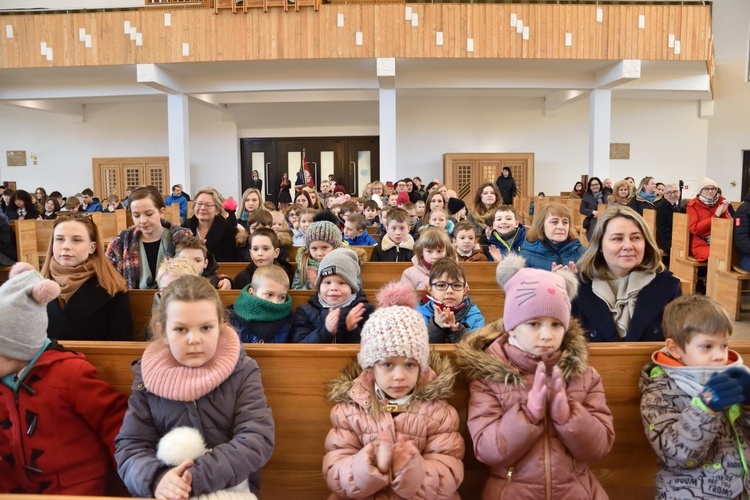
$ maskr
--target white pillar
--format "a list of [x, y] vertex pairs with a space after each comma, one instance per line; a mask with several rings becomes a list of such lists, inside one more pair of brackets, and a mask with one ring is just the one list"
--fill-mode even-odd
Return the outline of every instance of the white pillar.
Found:
[[185, 191], [192, 195], [190, 172], [189, 137], [189, 122], [188, 99], [185, 94], [171, 94], [167, 95], [168, 111], [168, 137], [170, 185], [182, 184]]
[[611, 90], [595, 89], [591, 91], [589, 100], [590, 104], [589, 137], [589, 166], [588, 170], [589, 176], [596, 176], [603, 180], [610, 176], [611, 110]]
[[378, 58], [377, 63], [377, 74], [379, 82], [379, 136], [380, 152], [379, 157], [380, 171], [379, 180], [384, 181], [389, 180], [393, 181], [397, 180], [396, 149], [397, 144], [396, 127], [396, 100], [395, 77], [395, 58]]

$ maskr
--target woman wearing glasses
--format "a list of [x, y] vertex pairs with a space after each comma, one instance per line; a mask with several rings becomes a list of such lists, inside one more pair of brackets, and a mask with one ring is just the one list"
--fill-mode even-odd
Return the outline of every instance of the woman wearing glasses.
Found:
[[587, 239], [591, 239], [597, 222], [598, 210], [599, 205], [605, 203], [604, 194], [601, 180], [597, 177], [591, 177], [588, 182], [586, 192], [583, 194], [579, 208], [580, 213], [585, 217], [583, 227], [586, 231], [586, 235]]
[[699, 183], [697, 196], [687, 204], [686, 213], [690, 216], [689, 229], [691, 236], [691, 253], [694, 258], [702, 262], [708, 260], [712, 218], [731, 218], [728, 211], [729, 201], [719, 194], [715, 181], [705, 177]]
[[153, 185], [134, 189], [128, 198], [128, 206], [135, 224], [112, 240], [107, 248], [106, 256], [124, 278], [128, 289], [157, 289], [156, 276], [161, 261], [165, 258], [174, 256], [176, 243], [191, 234], [189, 230], [175, 225], [162, 218], [166, 207], [164, 200], [160, 192]]
[[216, 189], [209, 187], [205, 187], [196, 193], [194, 205], [194, 215], [186, 221], [186, 227], [192, 231], [195, 235], [205, 241], [208, 251], [213, 255], [217, 262], [228, 262], [239, 261], [236, 239], [237, 233], [237, 226], [226, 219], [223, 204], [223, 199]]

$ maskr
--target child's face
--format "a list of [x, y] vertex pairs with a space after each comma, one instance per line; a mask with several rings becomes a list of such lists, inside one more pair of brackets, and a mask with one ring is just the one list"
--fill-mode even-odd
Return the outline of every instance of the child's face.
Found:
[[391, 399], [397, 399], [409, 395], [416, 386], [420, 371], [419, 366], [416, 361], [402, 356], [392, 357], [386, 360], [377, 362], [371, 369], [376, 382], [378, 386]]
[[397, 207], [397, 201], [398, 195], [396, 194], [392, 194], [388, 196], [388, 205], [390, 205], [392, 207]]
[[680, 361], [686, 366], [712, 366], [717, 367], [726, 365], [728, 360], [728, 344], [730, 336], [728, 332], [709, 334], [701, 332], [702, 333], [695, 333], [690, 341], [686, 345], [684, 349], [680, 348], [672, 339], [667, 339], [667, 347], [671, 355], [676, 359]]
[[348, 220], [348, 218], [353, 212], [350, 211], [340, 212], [340, 218], [344, 221]]
[[254, 236], [251, 241], [250, 250], [250, 255], [254, 264], [259, 267], [267, 265], [272, 265], [274, 261], [278, 256], [280, 252], [280, 248], [274, 248], [272, 241], [268, 236]]
[[357, 209], [358, 213], [362, 213], [364, 210], [364, 203], [359, 201], [357, 201]]
[[[465, 293], [468, 293], [468, 286], [461, 280], [451, 278], [448, 273], [444, 273], [437, 279], [430, 282], [429, 287], [430, 295], [435, 299], [448, 306], [455, 306], [459, 304], [463, 301]], [[460, 284], [462, 290], [455, 290], [453, 286], [459, 287]], [[445, 291], [439, 289], [445, 287]]]
[[406, 223], [401, 222], [394, 220], [390, 220], [387, 226], [387, 234], [389, 238], [393, 243], [398, 244], [404, 241], [405, 237], [408, 232], [408, 227]]
[[301, 216], [300, 215], [299, 224], [299, 228], [304, 232], [306, 232], [309, 227], [313, 222], [313, 214], [305, 214]]
[[290, 224], [294, 225], [298, 223], [299, 221], [299, 215], [296, 211], [291, 211], [287, 213], [287, 220], [288, 220]]
[[495, 213], [493, 224], [492, 228], [502, 235], [505, 235], [515, 230], [520, 225], [513, 212], [507, 211], [499, 211]]
[[447, 219], [444, 213], [440, 212], [431, 212], [429, 220], [429, 225], [440, 229], [444, 231], [447, 224]]
[[256, 193], [250, 193], [245, 200], [244, 206], [245, 210], [249, 212], [253, 212], [259, 207], [260, 201]]
[[424, 215], [425, 207], [425, 202], [420, 200], [415, 203], [417, 215], [421, 217], [422, 216]]
[[346, 280], [337, 275], [331, 275], [323, 278], [321, 280], [319, 288], [319, 296], [324, 299], [327, 304], [334, 306], [343, 303], [351, 297], [352, 293], [351, 287]]
[[346, 238], [353, 239], [362, 234], [363, 230], [359, 230], [354, 223], [347, 221], [344, 225], [343, 233]]
[[336, 197], [332, 197], [329, 197], [326, 202], [328, 208], [331, 209], [333, 205], [333, 204], [337, 203]]
[[334, 204], [330, 209], [331, 212], [337, 216], [340, 214], [340, 205], [336, 204]]
[[183, 249], [176, 253], [176, 257], [185, 258], [189, 260], [196, 273], [196, 275], [201, 276], [206, 267], [207, 267], [208, 261], [200, 249]]
[[525, 352], [536, 355], [541, 355], [553, 352], [560, 348], [565, 331], [563, 323], [555, 318], [549, 317], [540, 317], [531, 319], [517, 326], [508, 332], [510, 336], [515, 337], [520, 346]]
[[319, 262], [331, 251], [333, 250], [332, 244], [322, 241], [314, 241], [310, 243], [308, 249], [311, 257], [315, 260]]
[[265, 279], [257, 289], [249, 288], [248, 293], [264, 300], [277, 304], [282, 304], [287, 301], [288, 287], [271, 279]]
[[165, 332], [171, 353], [177, 362], [185, 366], [193, 368], [201, 367], [211, 360], [216, 352], [220, 331], [220, 325], [215, 302], [207, 300], [200, 300], [191, 302], [172, 300], [167, 306]]
[[436, 249], [425, 248], [422, 252], [422, 258], [426, 263], [431, 265], [447, 255], [446, 248]]
[[282, 214], [280, 213], [275, 213], [273, 216], [272, 230], [276, 232], [282, 231], [287, 228], [286, 223]]
[[456, 235], [455, 241], [454, 243], [457, 249], [461, 251], [463, 254], [467, 254], [473, 251], [476, 241], [476, 233], [472, 230], [460, 230]]
[[86, 227], [83, 223], [72, 220], [57, 225], [54, 231], [53, 246], [52, 250], [55, 261], [63, 267], [72, 268], [80, 265], [87, 261], [90, 255], [94, 253], [97, 245], [90, 238]]
[[370, 221], [374, 219], [378, 214], [378, 210], [373, 208], [365, 208], [363, 211], [366, 220]]

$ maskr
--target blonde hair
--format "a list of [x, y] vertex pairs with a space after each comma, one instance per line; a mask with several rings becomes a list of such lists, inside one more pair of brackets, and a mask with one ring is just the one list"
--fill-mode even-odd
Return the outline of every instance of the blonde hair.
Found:
[[238, 206], [236, 210], [236, 215], [238, 219], [241, 218], [242, 214], [245, 210], [245, 204], [246, 200], [250, 194], [256, 194], [258, 198], [258, 209], [265, 206], [263, 205], [261, 192], [256, 188], [249, 188], [244, 191], [242, 195], [241, 202]]
[[279, 266], [272, 265], [268, 266], [263, 266], [256, 269], [253, 275], [251, 283], [251, 287], [255, 290], [263, 286], [264, 283], [269, 280], [277, 283], [289, 289], [290, 285], [289, 278], [286, 272]]
[[456, 260], [457, 256], [456, 251], [452, 244], [449, 236], [445, 231], [438, 228], [430, 227], [421, 234], [414, 247], [414, 253], [420, 261], [423, 259], [423, 251], [426, 249], [446, 250], [446, 257]]
[[613, 206], [606, 209], [599, 217], [587, 249], [577, 264], [579, 274], [584, 280], [603, 279], [611, 280], [616, 278], [611, 274], [603, 254], [602, 244], [607, 226], [614, 218], [622, 218], [633, 221], [641, 232], [645, 242], [643, 261], [633, 269], [651, 273], [659, 273], [665, 269], [657, 243], [643, 218], [631, 208], [624, 206]]
[[189, 302], [195, 302], [205, 300], [212, 301], [215, 305], [220, 326], [225, 322], [226, 315], [226, 311], [218, 293], [207, 279], [193, 275], [187, 274], [179, 278], [166, 287], [161, 293], [161, 301], [154, 312], [150, 321], [150, 327], [155, 339], [166, 340], [165, 335], [165, 330], [167, 318], [167, 309], [169, 304], [174, 301]]
[[220, 193], [213, 187], [208, 186], [204, 187], [195, 193], [194, 200], [197, 200], [198, 197], [203, 194], [206, 194], [212, 197], [215, 207], [218, 211], [218, 215], [225, 216], [226, 212], [223, 206], [224, 199]]
[[155, 281], [158, 282], [163, 276], [167, 275], [179, 277], [192, 275], [193, 276], [197, 276], [195, 269], [188, 258], [174, 257], [172, 258], [167, 258], [163, 259], [159, 266]]
[[686, 345], [690, 343], [694, 335], [701, 333], [709, 335], [716, 335], [726, 333], [733, 334], [733, 323], [723, 306], [715, 300], [709, 297], [695, 294], [691, 295], [684, 295], [667, 304], [664, 310], [662, 326], [665, 339], [672, 339], [683, 351]]
[[50, 264], [53, 258], [53, 247], [56, 228], [60, 225], [67, 222], [75, 222], [83, 225], [89, 238], [94, 245], [94, 252], [89, 255], [86, 262], [91, 264], [94, 270], [98, 285], [107, 291], [110, 296], [114, 296], [117, 292], [127, 292], [127, 286], [124, 277], [118, 272], [114, 266], [105, 255], [103, 246], [99, 236], [99, 232], [95, 223], [90, 217], [71, 215], [62, 215], [54, 221], [46, 256], [45, 262], [41, 272], [46, 278], [53, 279], [50, 269]]
[[574, 220], [570, 209], [565, 205], [555, 202], [551, 202], [538, 209], [533, 219], [532, 224], [527, 234], [527, 241], [532, 242], [537, 240], [542, 241], [547, 240], [544, 229], [544, 227], [547, 217], [550, 215], [568, 219], [569, 223], [568, 241], [573, 241], [579, 237], [573, 225]]

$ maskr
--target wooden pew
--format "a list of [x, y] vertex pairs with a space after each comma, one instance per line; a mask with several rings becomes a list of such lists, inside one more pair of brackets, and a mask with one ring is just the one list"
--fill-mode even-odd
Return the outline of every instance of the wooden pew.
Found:
[[[262, 374], [265, 393], [273, 412], [276, 429], [276, 447], [271, 460], [261, 471], [261, 493], [263, 499], [324, 499], [328, 494], [321, 472], [325, 436], [330, 428], [329, 413], [332, 405], [325, 400], [326, 382], [333, 378], [357, 356], [358, 345], [296, 345], [252, 344], [245, 347], [246, 352], [258, 362]], [[616, 437], [612, 452], [602, 460], [590, 465], [612, 500], [653, 498], [655, 491], [656, 458], [645, 437], [640, 417], [638, 381], [641, 369], [654, 351], [662, 347], [660, 343], [591, 344], [589, 351], [590, 364], [601, 374], [609, 407], [613, 414]], [[131, 361], [140, 358], [147, 344], [135, 342], [64, 342], [65, 347], [83, 353], [97, 369], [100, 378], [109, 382], [122, 392], [129, 394], [132, 382]], [[470, 438], [466, 428], [468, 383], [459, 375], [450, 403], [458, 410], [461, 421], [461, 431], [466, 443], [465, 479], [459, 492], [462, 498], [479, 498], [488, 469], [474, 458]], [[750, 342], [738, 342], [731, 346], [746, 358], [750, 356]], [[441, 354], [452, 357], [453, 345], [434, 346]]]
[[37, 244], [36, 227], [36, 221], [32, 219], [28, 220], [14, 220], [10, 222], [15, 234], [18, 261], [27, 262], [33, 266], [36, 270], [40, 270], [40, 262]]
[[669, 269], [682, 283], [682, 292], [688, 294], [695, 293], [696, 288], [698, 268], [707, 267], [707, 262], [698, 262], [694, 257], [690, 256], [690, 246], [689, 215], [681, 213], [673, 213], [672, 246], [670, 252], [670, 260]]
[[643, 209], [643, 217], [654, 239], [658, 242], [657, 236], [656, 221], [656, 211], [653, 209]]
[[171, 205], [167, 206], [164, 213], [163, 218], [169, 221], [173, 224], [178, 226], [182, 226], [182, 223], [179, 211], [179, 203], [174, 203]]
[[[130, 290], [128, 293], [130, 302], [132, 323], [133, 340], [142, 340], [151, 317], [151, 312], [155, 290]], [[502, 316], [504, 301], [504, 294], [500, 289], [470, 289], [469, 295], [474, 303], [481, 311], [488, 323]], [[314, 294], [315, 290], [293, 290], [289, 292], [292, 299], [293, 309], [308, 302], [309, 297]], [[240, 290], [218, 291], [225, 307], [232, 305], [240, 293]], [[362, 289], [371, 304], [378, 306], [376, 298], [378, 289]]]
[[739, 253], [734, 243], [733, 237], [734, 223], [733, 219], [726, 219], [712, 218], [710, 252], [708, 261], [707, 284], [707, 295], [717, 300], [725, 306], [729, 314], [735, 321], [739, 320], [741, 308], [741, 297], [744, 283], [750, 282], [750, 273], [738, 268]]

